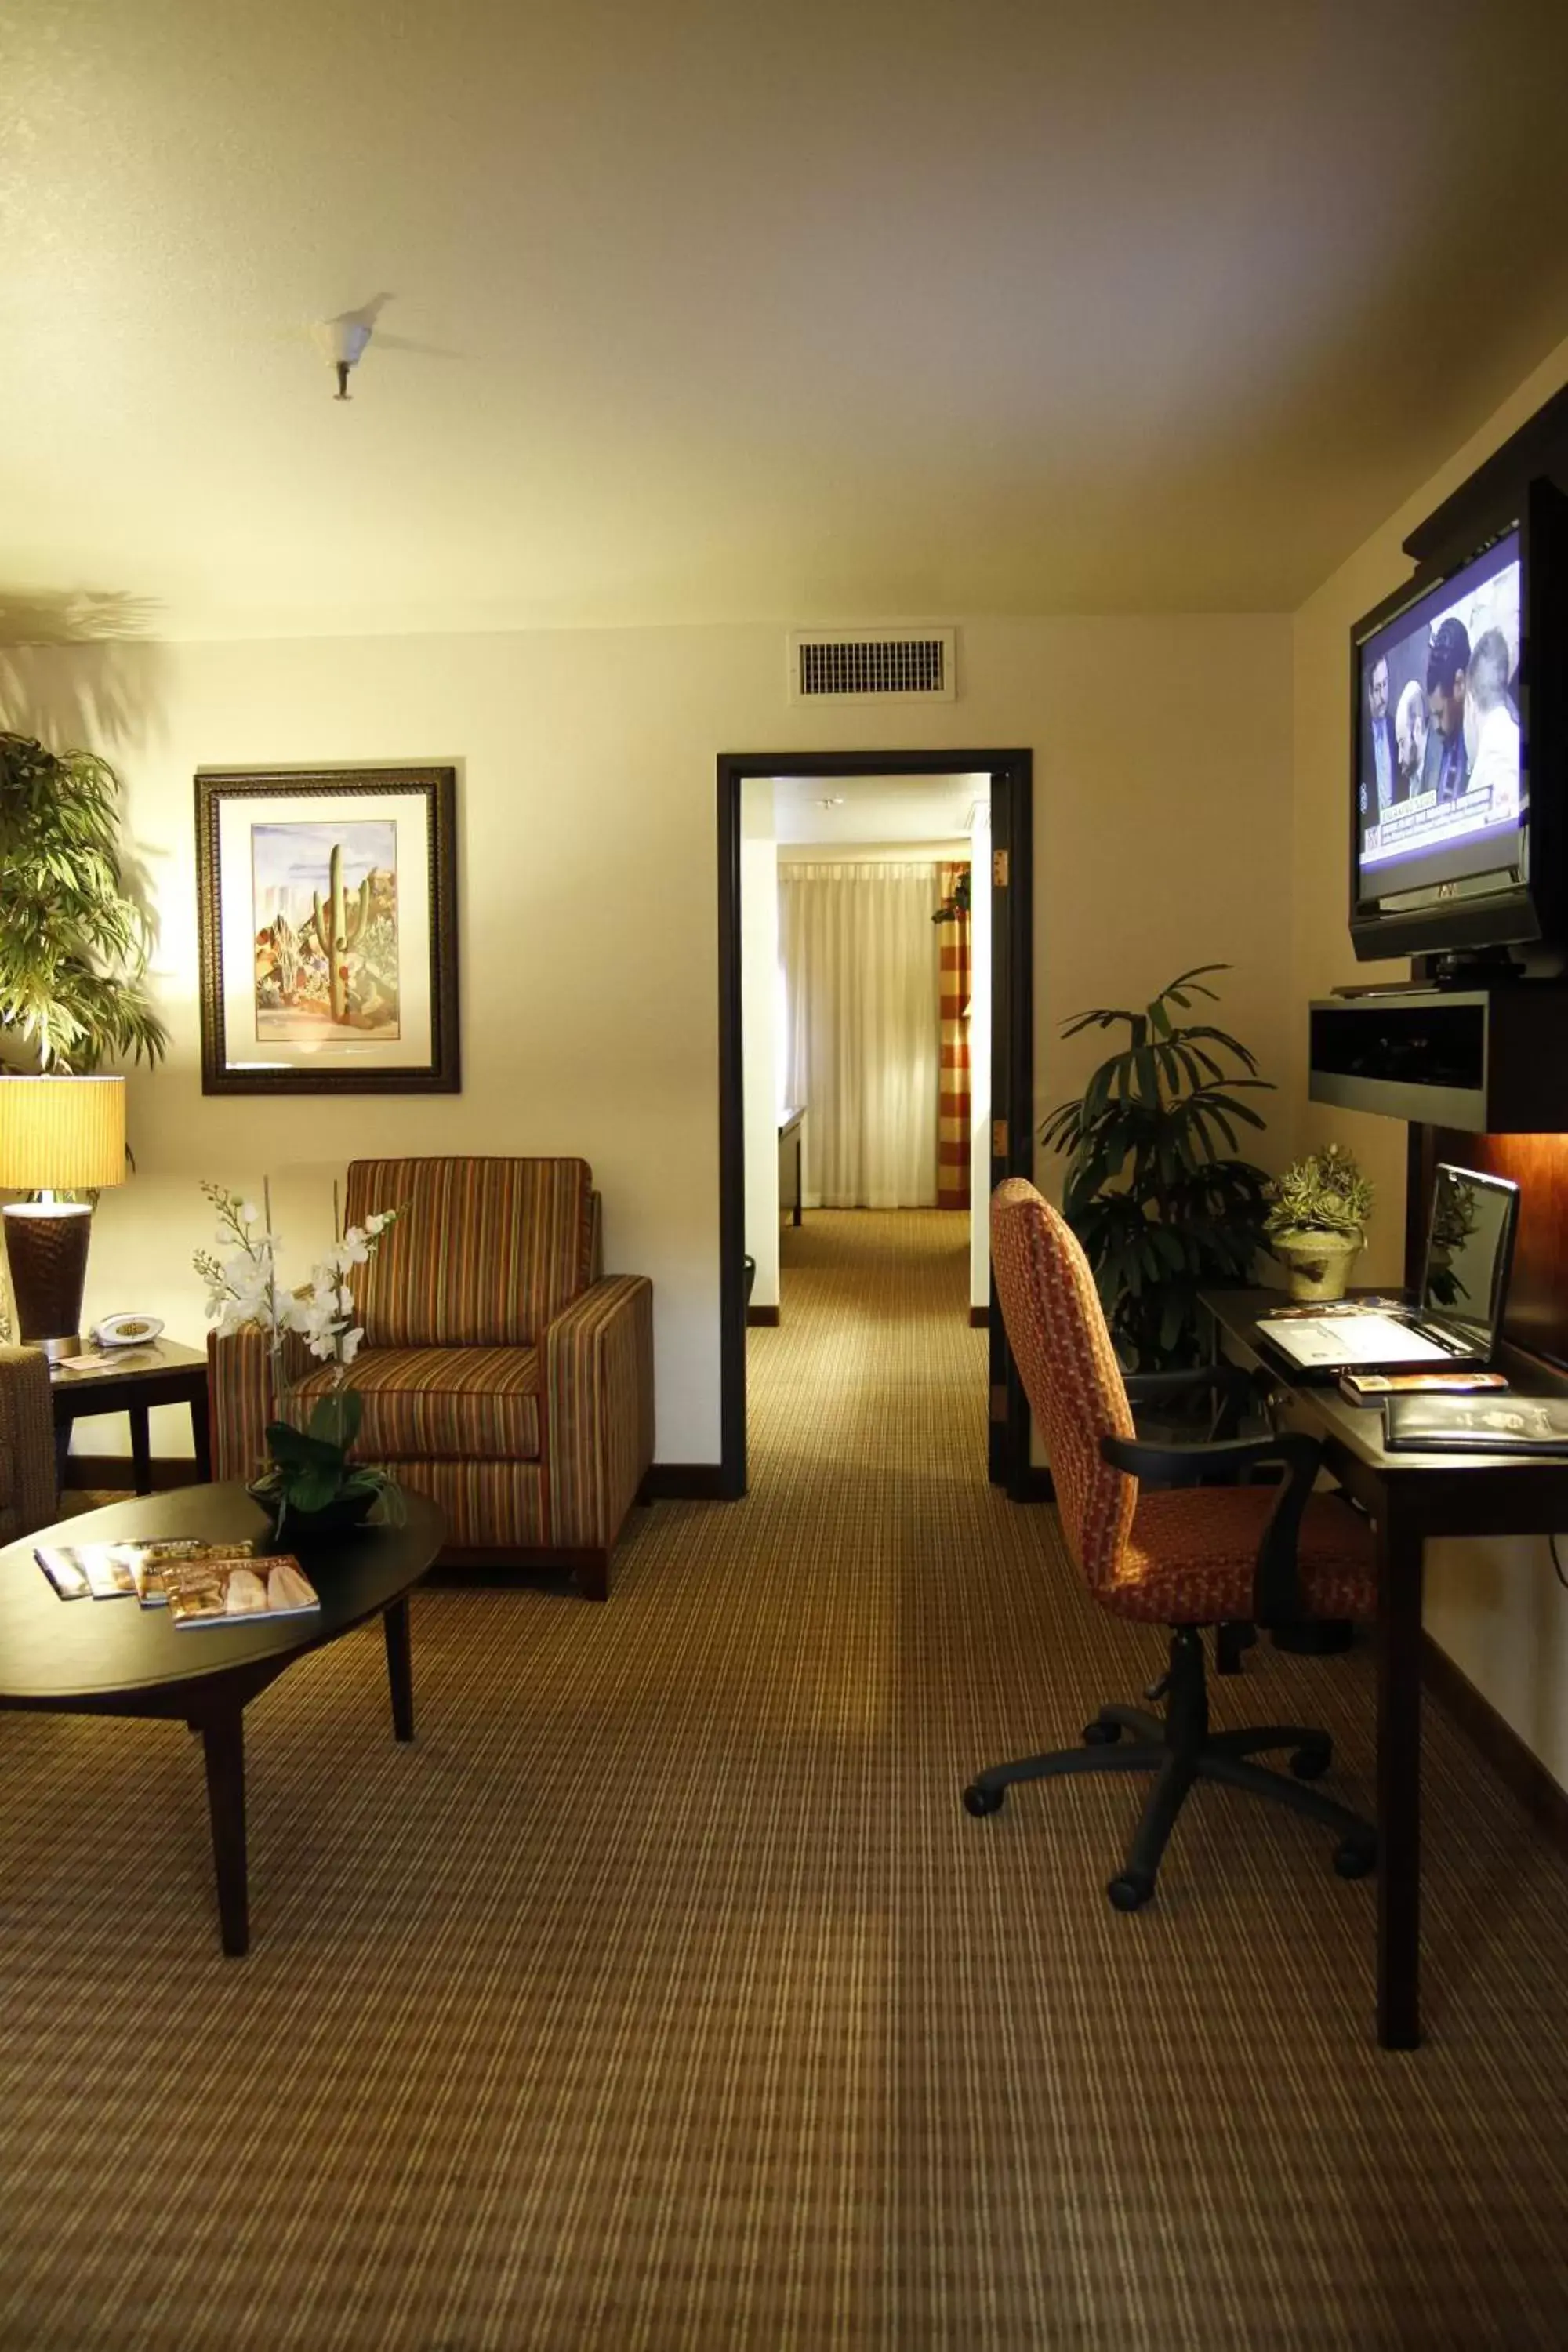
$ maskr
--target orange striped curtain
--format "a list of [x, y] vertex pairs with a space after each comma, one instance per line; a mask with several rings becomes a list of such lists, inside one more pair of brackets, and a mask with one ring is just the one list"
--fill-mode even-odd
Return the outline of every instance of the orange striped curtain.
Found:
[[[936, 926], [941, 968], [941, 1068], [939, 1094], [938, 1207], [944, 1209], [969, 1209], [971, 1198], [971, 1089], [967, 1009], [971, 994], [971, 918], [967, 911]], [[951, 900], [966, 865], [945, 862], [939, 866], [938, 889], [942, 901]]]

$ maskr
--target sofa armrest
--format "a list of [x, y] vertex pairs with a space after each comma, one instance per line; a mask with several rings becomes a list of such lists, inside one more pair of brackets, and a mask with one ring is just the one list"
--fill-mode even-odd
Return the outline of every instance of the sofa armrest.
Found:
[[[228, 1335], [208, 1334], [208, 1397], [212, 1472], [215, 1480], [250, 1480], [258, 1475], [267, 1457], [265, 1429], [274, 1413], [268, 1351], [265, 1335], [254, 1326]], [[315, 1365], [302, 1339], [292, 1333], [286, 1335], [278, 1372], [285, 1384], [300, 1379]], [[280, 1417], [290, 1418], [285, 1401]]]
[[0, 1462], [4, 1462], [5, 1501], [13, 1518], [13, 1536], [27, 1535], [58, 1517], [53, 1410], [47, 1360], [39, 1347], [0, 1346]]
[[612, 1546], [652, 1459], [654, 1440], [652, 1285], [645, 1276], [620, 1276], [593, 1282], [547, 1327], [543, 1337], [547, 1431], [550, 1541], [562, 1549], [606, 1550]]

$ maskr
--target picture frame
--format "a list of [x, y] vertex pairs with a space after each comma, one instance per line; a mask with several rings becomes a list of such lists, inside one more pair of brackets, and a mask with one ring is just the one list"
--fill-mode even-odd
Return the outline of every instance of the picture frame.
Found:
[[456, 864], [456, 770], [448, 765], [199, 772], [195, 776], [203, 1092], [209, 1095], [460, 1092]]

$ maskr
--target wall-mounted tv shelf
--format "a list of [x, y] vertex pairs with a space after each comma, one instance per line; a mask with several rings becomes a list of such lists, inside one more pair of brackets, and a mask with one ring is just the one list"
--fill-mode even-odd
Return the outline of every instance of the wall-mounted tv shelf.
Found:
[[1560, 983], [1521, 982], [1488, 990], [1421, 989], [1314, 1001], [1310, 1007], [1310, 1095], [1313, 1100], [1455, 1129], [1490, 1134], [1568, 1133], [1568, 988]]

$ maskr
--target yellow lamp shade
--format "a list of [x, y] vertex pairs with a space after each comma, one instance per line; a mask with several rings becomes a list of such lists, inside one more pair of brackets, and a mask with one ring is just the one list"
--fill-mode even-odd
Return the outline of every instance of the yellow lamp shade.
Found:
[[125, 1179], [124, 1080], [121, 1076], [59, 1076], [0, 1077], [0, 1188], [16, 1191], [92, 1190], [121, 1184]]

